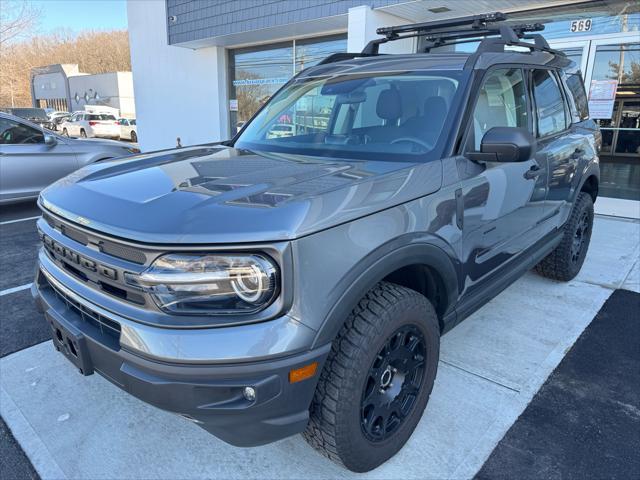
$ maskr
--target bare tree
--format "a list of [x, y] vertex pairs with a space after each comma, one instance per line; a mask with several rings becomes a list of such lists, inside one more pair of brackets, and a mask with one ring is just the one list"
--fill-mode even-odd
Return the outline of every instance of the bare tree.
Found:
[[40, 9], [36, 7], [30, 2], [26, 0], [2, 0], [0, 3], [0, 48], [10, 42], [14, 42], [32, 34], [39, 23], [42, 13]]
[[54, 64], [78, 64], [80, 71], [93, 74], [120, 71], [127, 71], [131, 70], [128, 36], [126, 31], [117, 30], [115, 31], [86, 31], [76, 35], [70, 32], [61, 31], [46, 35], [36, 35], [26, 40], [11, 42], [0, 47], [0, 106], [31, 106], [30, 80], [32, 71], [38, 67]]

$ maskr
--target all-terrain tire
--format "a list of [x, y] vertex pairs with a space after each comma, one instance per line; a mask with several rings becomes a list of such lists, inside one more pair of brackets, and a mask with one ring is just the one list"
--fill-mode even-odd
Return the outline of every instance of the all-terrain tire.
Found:
[[[440, 331], [436, 312], [428, 299], [413, 290], [386, 282], [381, 282], [364, 297], [350, 314], [333, 344], [319, 380], [310, 410], [310, 421], [303, 435], [306, 441], [323, 455], [354, 472], [364, 472], [374, 469], [399, 451], [411, 435], [419, 421], [427, 404], [436, 375], [439, 355]], [[405, 415], [388, 437], [371, 439], [364, 430], [372, 425], [365, 420], [365, 397], [371, 398], [372, 373], [384, 368], [381, 358], [383, 352], [393, 351], [393, 344], [400, 335], [403, 351], [409, 351], [409, 360], [400, 360], [400, 364], [420, 364], [417, 370], [398, 381], [399, 386], [415, 392], [407, 397], [404, 389], [396, 398], [405, 406], [410, 403]], [[419, 341], [421, 354], [411, 357], [413, 351], [408, 347]], [[384, 392], [379, 384], [375, 382], [375, 394]], [[407, 383], [409, 377], [420, 387], [413, 389], [414, 382]], [[401, 379], [396, 368], [396, 379]], [[393, 413], [388, 417], [393, 420]]]
[[592, 231], [594, 214], [593, 201], [589, 194], [580, 191], [577, 197], [568, 220], [565, 224], [562, 240], [551, 253], [535, 266], [535, 270], [541, 275], [555, 280], [570, 281], [578, 274], [584, 262], [588, 249]]

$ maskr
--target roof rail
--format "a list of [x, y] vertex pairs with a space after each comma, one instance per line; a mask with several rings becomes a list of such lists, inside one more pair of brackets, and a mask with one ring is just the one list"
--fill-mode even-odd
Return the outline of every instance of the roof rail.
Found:
[[[387, 27], [377, 29], [377, 33], [385, 37], [370, 41], [362, 51], [361, 56], [379, 55], [379, 46], [387, 42], [416, 37], [426, 37], [427, 41], [422, 51], [428, 52], [433, 48], [445, 45], [473, 42], [483, 39], [478, 48], [477, 52], [490, 51], [504, 51], [504, 46], [514, 46], [547, 51], [558, 54], [562, 53], [550, 48], [545, 39], [540, 34], [530, 34], [544, 29], [544, 25], [539, 23], [529, 24], [510, 24], [505, 22], [507, 16], [500, 12], [463, 17], [454, 19]], [[522, 39], [533, 39], [534, 43], [523, 42]]]
[[320, 61], [317, 65], [322, 65], [355, 58], [373, 56], [365, 53], [362, 53], [338, 52], [338, 53], [331, 54]]

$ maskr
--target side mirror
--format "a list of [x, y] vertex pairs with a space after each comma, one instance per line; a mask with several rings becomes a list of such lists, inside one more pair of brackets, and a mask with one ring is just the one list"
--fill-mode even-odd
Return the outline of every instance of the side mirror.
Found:
[[493, 127], [485, 133], [481, 141], [480, 152], [470, 152], [465, 155], [470, 159], [476, 161], [495, 162], [522, 162], [530, 159], [536, 151], [536, 140], [527, 129], [516, 127]]
[[44, 137], [44, 141], [45, 145], [52, 147], [56, 145], [58, 143], [56, 137], [52, 135], [45, 134]]

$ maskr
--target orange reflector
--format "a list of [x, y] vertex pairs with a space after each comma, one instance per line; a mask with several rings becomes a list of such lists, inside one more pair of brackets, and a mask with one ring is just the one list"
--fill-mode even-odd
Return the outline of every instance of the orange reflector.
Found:
[[290, 371], [289, 374], [289, 379], [290, 383], [295, 383], [312, 377], [315, 375], [318, 364], [316, 361], [310, 364]]

